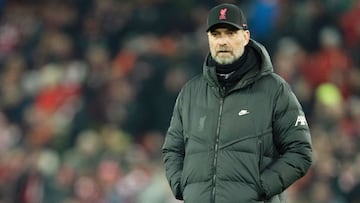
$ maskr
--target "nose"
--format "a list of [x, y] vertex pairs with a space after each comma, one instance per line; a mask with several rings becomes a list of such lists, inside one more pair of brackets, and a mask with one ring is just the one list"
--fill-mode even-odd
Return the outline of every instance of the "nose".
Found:
[[220, 45], [226, 45], [228, 42], [228, 37], [227, 39], [226, 35], [222, 34], [217, 38], [217, 43]]

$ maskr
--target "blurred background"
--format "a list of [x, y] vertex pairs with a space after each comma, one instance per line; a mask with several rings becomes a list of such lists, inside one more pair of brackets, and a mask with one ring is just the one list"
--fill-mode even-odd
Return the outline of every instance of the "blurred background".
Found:
[[161, 160], [161, 147], [178, 91], [187, 80], [196, 74], [201, 73], [203, 60], [208, 51], [207, 39], [205, 31], [207, 11], [214, 5], [225, 2], [235, 3], [242, 7], [247, 17], [252, 38], [264, 44], [270, 52], [275, 69], [291, 86], [302, 104], [312, 131], [314, 150], [314, 163], [307, 175], [288, 189], [288, 203], [360, 203], [360, 56], [360, 0], [252, 0], [234, 1], [106, 0], [0, 0], [0, 203], [179, 203], [172, 196], [164, 176]]

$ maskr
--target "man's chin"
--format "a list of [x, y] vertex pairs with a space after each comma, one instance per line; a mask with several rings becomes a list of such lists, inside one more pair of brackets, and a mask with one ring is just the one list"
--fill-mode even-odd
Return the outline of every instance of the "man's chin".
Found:
[[215, 60], [218, 64], [225, 65], [230, 64], [234, 62], [234, 59], [229, 57], [216, 57]]

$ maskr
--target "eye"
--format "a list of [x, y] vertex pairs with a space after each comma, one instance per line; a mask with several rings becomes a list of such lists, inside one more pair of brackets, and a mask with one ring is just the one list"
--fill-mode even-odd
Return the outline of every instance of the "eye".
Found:
[[229, 36], [232, 36], [236, 34], [236, 31], [230, 30], [229, 30], [225, 33]]
[[219, 36], [219, 32], [214, 31], [210, 33], [212, 34], [211, 35], [214, 37], [215, 37]]

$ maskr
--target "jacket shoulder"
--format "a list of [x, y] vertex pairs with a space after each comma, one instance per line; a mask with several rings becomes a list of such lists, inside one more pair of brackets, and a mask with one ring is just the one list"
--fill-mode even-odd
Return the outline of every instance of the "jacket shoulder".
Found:
[[281, 77], [281, 76], [274, 72], [272, 72], [264, 76], [264, 78], [266, 81], [275, 85], [287, 84], [287, 83], [284, 78]]
[[190, 90], [195, 88], [199, 88], [204, 85], [205, 85], [206, 82], [205, 79], [202, 74], [199, 74], [195, 76], [185, 83], [183, 87], [182, 86], [182, 91], [185, 92], [190, 91]]
[[260, 80], [258, 80], [259, 85], [266, 89], [266, 92], [272, 92], [276, 91], [280, 88], [288, 87], [289, 86], [287, 82], [279, 75], [273, 72], [270, 73], [266, 75], [262, 76]]

